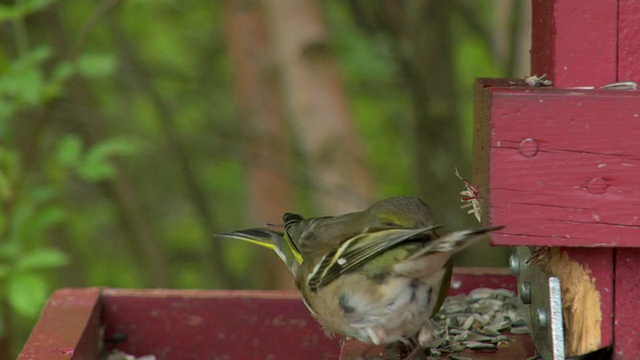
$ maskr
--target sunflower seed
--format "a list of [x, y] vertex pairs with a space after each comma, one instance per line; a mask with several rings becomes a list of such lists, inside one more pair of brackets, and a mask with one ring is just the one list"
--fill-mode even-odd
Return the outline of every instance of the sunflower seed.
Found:
[[519, 310], [522, 306], [520, 300], [512, 291], [505, 289], [478, 288], [473, 290], [467, 295], [459, 295], [447, 298], [439, 312], [434, 316], [434, 320], [441, 329], [435, 333], [442, 340], [431, 349], [431, 356], [437, 357], [444, 353], [450, 353], [449, 359], [468, 359], [453, 353], [469, 349], [483, 351], [491, 350], [497, 351], [510, 345], [511, 339], [500, 331], [507, 331], [513, 334], [525, 334], [530, 332], [524, 320], [525, 314]]
[[491, 294], [494, 297], [498, 299], [503, 298], [513, 298], [515, 295], [513, 291], [505, 289], [494, 289]]
[[493, 343], [499, 343], [504, 341], [508, 342], [509, 340], [509, 338], [505, 335], [501, 335], [494, 337], [489, 340]]
[[478, 288], [471, 291], [468, 296], [471, 300], [478, 300], [485, 299], [489, 298], [492, 294], [493, 290], [488, 288]]
[[456, 354], [451, 354], [449, 357], [450, 359], [455, 360], [472, 360], [474, 359], [466, 357], [455, 355]]
[[497, 347], [494, 344], [481, 342], [475, 341], [464, 341], [463, 344], [467, 347], [471, 349], [493, 349]]
[[521, 326], [519, 327], [512, 327], [509, 331], [513, 334], [527, 334], [531, 332], [527, 326]]

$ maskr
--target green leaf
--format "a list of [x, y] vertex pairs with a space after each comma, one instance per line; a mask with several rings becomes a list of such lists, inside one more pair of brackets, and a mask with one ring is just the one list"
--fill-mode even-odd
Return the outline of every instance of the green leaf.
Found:
[[56, 197], [59, 195], [55, 188], [51, 186], [45, 185], [40, 185], [42, 186], [33, 187], [29, 195], [29, 201], [35, 204], [41, 204], [46, 203], [51, 201], [55, 201]]
[[1, 167], [0, 168], [0, 200], [4, 200], [9, 198], [12, 191], [12, 188], [10, 174]]
[[115, 175], [115, 168], [109, 163], [105, 161], [92, 161], [90, 160], [83, 163], [78, 169], [78, 173], [80, 177], [84, 180], [88, 182], [96, 182], [104, 180], [111, 178]]
[[35, 210], [33, 204], [23, 201], [18, 203], [15, 207], [13, 211], [13, 215], [9, 224], [10, 229], [9, 234], [11, 238], [11, 242], [22, 243], [28, 236], [25, 235], [30, 228], [30, 221], [34, 215]]
[[136, 148], [135, 143], [130, 139], [122, 137], [116, 137], [101, 142], [90, 148], [86, 154], [84, 162], [78, 168], [79, 175], [85, 180], [91, 182], [101, 181], [112, 177], [116, 174], [116, 170], [109, 158], [117, 155], [125, 155], [134, 153]]
[[110, 76], [115, 72], [116, 63], [114, 55], [108, 54], [86, 53], [78, 58], [77, 63], [77, 70], [82, 76], [93, 79], [96, 78], [102, 78]]
[[47, 287], [43, 277], [28, 273], [20, 273], [9, 278], [7, 285], [7, 295], [10, 306], [18, 313], [23, 316], [32, 318], [38, 315], [45, 302], [47, 295]]
[[13, 95], [19, 100], [27, 105], [38, 105], [40, 98], [40, 93], [43, 87], [44, 81], [40, 69], [35, 67], [33, 68], [28, 68], [8, 79], [8, 85]]
[[49, 47], [45, 45], [41, 45], [22, 56], [12, 63], [10, 68], [0, 76], [0, 95], [12, 100], [14, 108], [22, 106], [31, 106], [38, 105], [41, 101], [46, 82], [44, 78], [40, 64], [51, 56], [51, 51]]
[[49, 229], [65, 220], [65, 212], [61, 206], [53, 204], [49, 206], [37, 208], [23, 224], [21, 228], [16, 228], [16, 235], [21, 243], [26, 244], [34, 245], [38, 246], [45, 237]]
[[95, 145], [88, 151], [87, 156], [89, 158], [104, 160], [111, 156], [120, 155], [129, 155], [135, 153], [137, 146], [135, 140], [125, 137], [114, 137], [103, 141]]
[[23, 1], [21, 5], [25, 8], [27, 14], [30, 13], [42, 10], [49, 5], [58, 0], [26, 0], [28, 1]]
[[63, 166], [69, 168], [73, 168], [79, 163], [82, 152], [82, 140], [79, 136], [74, 134], [65, 136], [60, 142], [58, 146], [56, 157], [58, 162]]
[[11, 269], [10, 266], [6, 265], [0, 264], [0, 281], [4, 280], [4, 279], [8, 278]]
[[19, 259], [16, 264], [16, 269], [24, 272], [29, 270], [42, 269], [48, 269], [60, 267], [65, 265], [69, 262], [68, 258], [65, 254], [54, 248], [40, 248]]
[[13, 263], [18, 257], [23, 247], [18, 242], [10, 241], [0, 245], [0, 260]]
[[[7, 138], [9, 134], [10, 130], [9, 124], [12, 123], [8, 120], [17, 110], [15, 105], [12, 101], [8, 101], [4, 99], [0, 99], [0, 141]], [[0, 94], [2, 93], [2, 89], [0, 89]]]
[[57, 0], [28, 0], [26, 1], [22, 1], [15, 5], [4, 5], [0, 6], [0, 22], [21, 18], [26, 16], [32, 13], [43, 9], [47, 6]]
[[12, 236], [12, 240], [23, 244], [38, 245], [43, 241], [45, 233], [53, 226], [58, 224], [63, 220], [66, 215], [62, 206], [58, 204], [54, 204], [43, 206], [39, 206], [34, 200], [20, 202], [15, 210], [10, 226], [11, 226], [10, 235]]
[[17, 18], [19, 18], [20, 13], [18, 10], [17, 6], [13, 5], [0, 5], [0, 22]]
[[72, 76], [74, 72], [74, 68], [72, 64], [67, 61], [61, 61], [56, 67], [51, 77], [48, 81], [43, 91], [42, 98], [45, 100], [49, 100], [61, 96], [66, 90], [64, 86], [66, 81]]
[[57, 82], [61, 82], [66, 80], [73, 75], [74, 69], [71, 63], [67, 61], [61, 61], [56, 67], [54, 71], [52, 76], [52, 80]]
[[21, 61], [18, 62], [18, 64], [29, 65], [39, 64], [46, 60], [52, 56], [52, 48], [48, 45], [39, 45], [26, 55], [24, 59], [24, 63]]

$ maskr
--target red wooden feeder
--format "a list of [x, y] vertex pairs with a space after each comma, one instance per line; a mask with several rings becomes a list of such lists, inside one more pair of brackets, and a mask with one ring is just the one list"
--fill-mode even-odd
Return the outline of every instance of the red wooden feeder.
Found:
[[[151, 290], [136, 290], [89, 288], [85, 289], [62, 289], [57, 291], [48, 302], [35, 329], [18, 359], [23, 360], [63, 360], [78, 359], [97, 360], [101, 351], [101, 342], [105, 344], [104, 350], [118, 349], [128, 354], [139, 356], [154, 354], [159, 359], [279, 359], [306, 358], [325, 359], [338, 356], [340, 350], [338, 340], [326, 337], [316, 321], [311, 316], [295, 292], [250, 291]], [[118, 343], [109, 341], [119, 338], [122, 342]]]
[[619, 82], [640, 82], [640, 2], [632, 0], [604, 1], [558, 0], [533, 0], [532, 72], [554, 81], [554, 88], [532, 88], [521, 83], [502, 80], [479, 80], [476, 87], [475, 183], [483, 192], [485, 212], [492, 223], [507, 224], [508, 228], [492, 237], [493, 244], [546, 247], [531, 265], [560, 278], [565, 312], [565, 348], [569, 356], [612, 346], [615, 359], [636, 359], [640, 350], [640, 317], [634, 309], [640, 290], [640, 206], [640, 91], [601, 89], [603, 85]]
[[[346, 346], [341, 355], [339, 340], [328, 338], [318, 324], [311, 316], [295, 292], [254, 291], [136, 290], [90, 288], [86, 289], [61, 289], [54, 294], [47, 304], [30, 338], [18, 360], [47, 360], [98, 359], [102, 342], [107, 350], [115, 348], [137, 356], [153, 354], [159, 359], [273, 359], [354, 359], [364, 352], [358, 345]], [[476, 287], [516, 289], [514, 276], [495, 274], [456, 274], [453, 279], [455, 286], [451, 293], [467, 292]], [[513, 359], [525, 358], [533, 352], [531, 340], [526, 336], [519, 336], [517, 342], [502, 354], [515, 354]], [[126, 341], [114, 343], [108, 340], [120, 338], [126, 333]], [[370, 354], [381, 349], [365, 349]]]

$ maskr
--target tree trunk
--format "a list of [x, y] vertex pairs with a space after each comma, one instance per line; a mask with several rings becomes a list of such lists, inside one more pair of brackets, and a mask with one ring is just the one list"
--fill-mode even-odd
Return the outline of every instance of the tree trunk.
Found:
[[496, 53], [499, 63], [503, 64], [504, 72], [504, 76], [521, 78], [530, 74], [530, 69], [529, 51], [531, 47], [531, 6], [519, 1], [503, 0], [496, 0], [492, 9], [493, 13], [494, 22], [491, 26], [493, 41], [497, 49]]
[[[267, 31], [262, 8], [258, 1], [228, 0], [223, 2], [226, 22], [227, 44], [235, 72], [235, 84], [236, 100], [245, 138], [242, 149], [244, 153], [248, 195], [249, 223], [260, 225], [267, 222], [279, 225], [283, 213], [293, 208], [293, 191], [290, 179], [287, 175], [291, 164], [288, 130], [285, 122], [281, 96], [274, 65], [272, 49]], [[261, 252], [260, 256], [264, 258], [258, 265], [260, 269], [254, 269], [254, 273], [263, 275], [261, 281], [271, 287], [294, 289], [294, 284], [288, 270], [273, 254]]]
[[263, 0], [268, 20], [269, 32], [273, 38], [285, 100], [287, 114], [308, 167], [308, 175], [314, 188], [313, 197], [316, 205], [322, 213], [337, 214], [364, 208], [370, 204], [374, 191], [374, 181], [364, 160], [363, 149], [348, 108], [346, 94], [337, 63], [331, 50], [327, 31], [318, 0]]

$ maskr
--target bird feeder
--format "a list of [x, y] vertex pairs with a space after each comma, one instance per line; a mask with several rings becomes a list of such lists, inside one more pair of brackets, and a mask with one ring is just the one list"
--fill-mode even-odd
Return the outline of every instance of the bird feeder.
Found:
[[[158, 359], [354, 359], [363, 353], [358, 344], [348, 342], [341, 351], [339, 338], [329, 338], [304, 306], [297, 292], [273, 291], [168, 290], [151, 289], [143, 290], [86, 288], [82, 289], [62, 289], [55, 292], [46, 305], [38, 322], [18, 359], [23, 360], [46, 360], [99, 359], [100, 355], [115, 349], [138, 356], [153, 354]], [[476, 287], [516, 289], [514, 276], [496, 273], [483, 274], [458, 273], [454, 275], [451, 295], [468, 292]], [[525, 357], [533, 352], [529, 336], [519, 336], [516, 346], [511, 346], [507, 352], [515, 353], [514, 359]], [[366, 350], [368, 355], [385, 350], [369, 346]]]
[[[564, 342], [550, 336], [535, 342], [539, 350], [546, 348], [545, 359], [557, 359], [610, 350], [614, 359], [636, 359], [640, 350], [640, 343], [636, 336], [640, 330], [640, 316], [635, 308], [640, 292], [640, 187], [640, 92], [635, 89], [640, 77], [640, 2], [629, 0], [606, 1], [556, 0], [533, 0], [533, 38], [531, 54], [532, 72], [553, 81], [553, 86], [535, 86], [543, 83], [488, 79], [478, 79], [475, 88], [474, 182], [480, 189], [484, 212], [492, 223], [508, 225], [506, 229], [492, 237], [492, 245], [521, 246], [511, 259], [512, 268], [520, 278], [521, 297], [529, 303], [532, 320], [549, 315], [550, 277], [558, 279], [563, 334]], [[539, 321], [531, 321], [533, 334], [550, 331], [549, 326], [541, 326]]]

